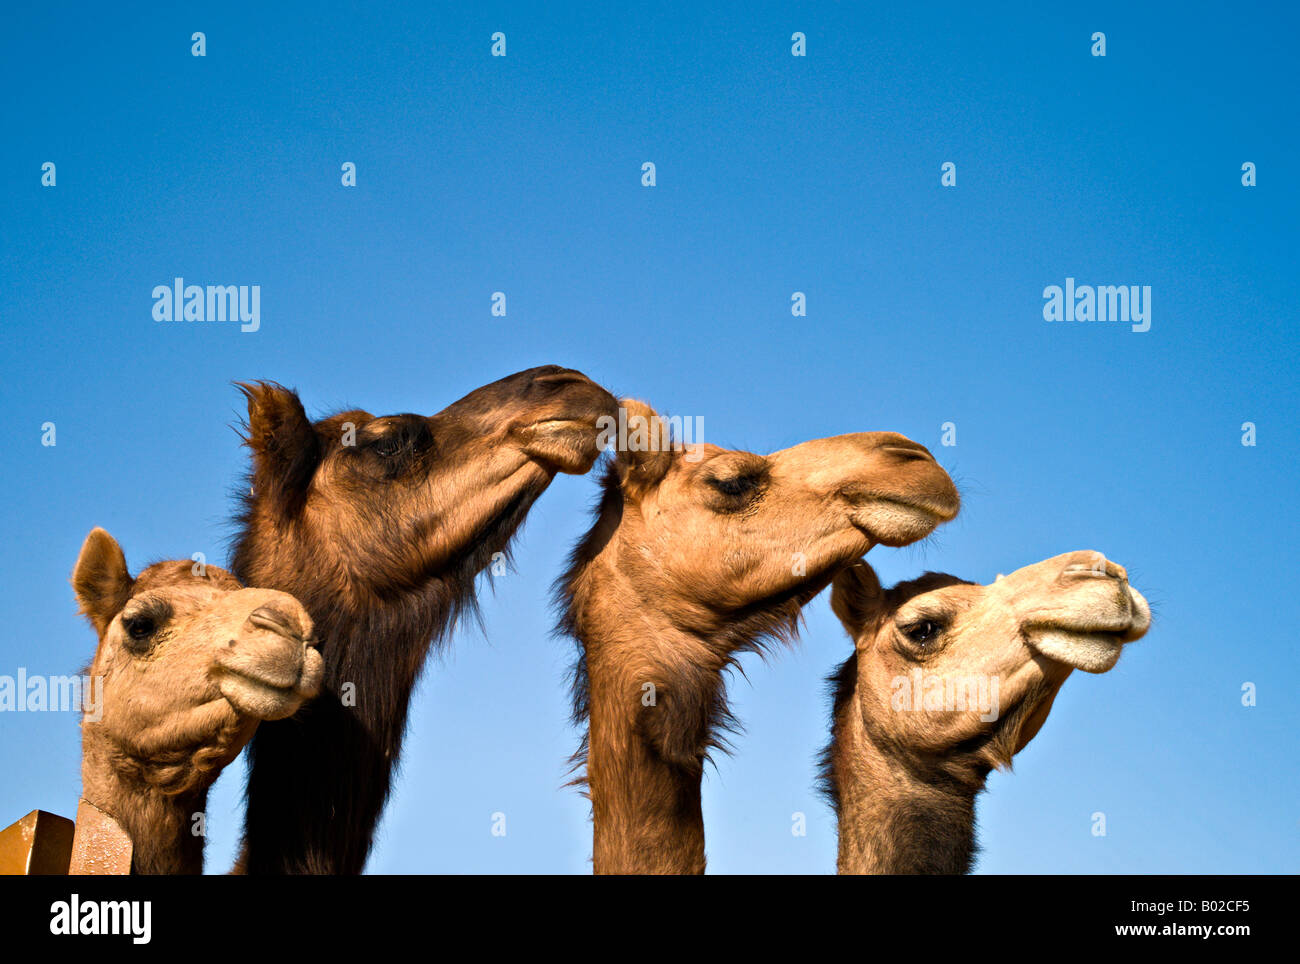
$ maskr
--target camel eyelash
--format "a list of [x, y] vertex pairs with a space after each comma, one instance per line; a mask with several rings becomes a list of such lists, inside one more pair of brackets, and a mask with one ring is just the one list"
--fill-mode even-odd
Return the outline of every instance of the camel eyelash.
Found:
[[735, 498], [750, 495], [761, 487], [763, 480], [763, 473], [751, 472], [730, 476], [707, 476], [705, 480], [710, 487], [727, 496]]
[[391, 433], [374, 440], [371, 444], [371, 448], [382, 457], [394, 457], [410, 447], [410, 439], [403, 433]]

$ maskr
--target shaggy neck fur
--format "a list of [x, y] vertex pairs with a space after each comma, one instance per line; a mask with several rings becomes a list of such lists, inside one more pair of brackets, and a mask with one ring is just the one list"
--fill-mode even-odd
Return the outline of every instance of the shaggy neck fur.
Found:
[[[593, 810], [593, 863], [596, 873], [699, 874], [705, 869], [704, 830], [700, 794], [704, 761], [712, 739], [712, 717], [725, 716], [720, 665], [705, 642], [634, 617], [615, 635], [587, 645], [589, 717], [586, 770]], [[644, 656], [645, 648], [655, 651], [659, 658]]]
[[359, 874], [363, 870], [399, 757], [411, 695], [432, 644], [447, 637], [463, 613], [475, 613], [474, 580], [498, 552], [503, 552], [543, 487], [518, 493], [473, 543], [437, 572], [406, 569], [410, 576], [401, 576], [397, 562], [372, 583], [347, 568], [344, 546], [319, 545], [315, 533], [297, 517], [277, 520], [259, 506], [256, 495], [247, 498], [242, 532], [233, 555], [232, 570], [246, 585], [283, 590], [296, 596], [311, 615], [325, 667], [321, 694], [290, 719], [261, 724], [250, 743], [244, 853], [236, 870], [262, 874]]
[[736, 727], [726, 702], [724, 673], [743, 651], [760, 650], [768, 639], [794, 639], [800, 608], [829, 582], [830, 575], [726, 617], [705, 633], [677, 626], [656, 599], [644, 599], [619, 568], [618, 546], [611, 542], [622, 514], [623, 498], [612, 469], [606, 476], [596, 524], [573, 552], [568, 570], [557, 583], [557, 600], [562, 613], [560, 630], [577, 640], [580, 648], [573, 674], [574, 722], [589, 728], [573, 764], [587, 771], [574, 782], [586, 783], [593, 808], [593, 870], [599, 874], [702, 874], [706, 868], [705, 841], [700, 796], [704, 764], [712, 748], [726, 749], [725, 735]]

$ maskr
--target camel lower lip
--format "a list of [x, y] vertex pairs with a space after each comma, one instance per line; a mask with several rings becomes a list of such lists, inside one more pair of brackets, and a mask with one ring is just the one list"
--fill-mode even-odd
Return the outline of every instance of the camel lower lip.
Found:
[[903, 509], [919, 513], [941, 522], [950, 517], [930, 507], [918, 504], [892, 499], [882, 499], [881, 502]]
[[928, 505], [893, 498], [877, 497], [861, 504], [858, 508], [866, 508], [872, 504], [890, 507], [918, 514], [934, 521], [936, 525], [947, 521], [953, 518], [956, 513], [939, 510]]
[[[889, 512], [898, 513], [906, 517], [904, 529], [931, 531], [950, 517], [942, 514], [928, 507], [893, 499], [881, 498], [855, 507], [850, 520], [853, 525], [874, 541], [887, 543], [896, 533], [881, 530], [889, 528], [889, 522], [900, 523], [900, 519], [887, 520], [883, 526], [880, 518], [873, 520], [869, 518], [869, 511], [872, 506]], [[906, 533], [909, 540], [924, 536], [924, 532], [919, 536], [914, 532]]]
[[1086, 672], [1097, 673], [1105, 672], [1114, 666], [1124, 645], [1118, 631], [1114, 632], [1073, 630], [1065, 627], [1046, 627], [1028, 630], [1027, 636], [1031, 648], [1042, 655], [1058, 662]]

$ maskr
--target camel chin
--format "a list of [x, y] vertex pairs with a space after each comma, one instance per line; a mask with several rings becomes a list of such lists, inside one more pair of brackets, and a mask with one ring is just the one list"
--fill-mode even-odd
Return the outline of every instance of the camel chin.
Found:
[[1031, 647], [1044, 656], [1073, 668], [1096, 674], [1107, 672], [1117, 663], [1124, 643], [1117, 634], [1081, 632], [1057, 628], [1032, 631], [1028, 636]]

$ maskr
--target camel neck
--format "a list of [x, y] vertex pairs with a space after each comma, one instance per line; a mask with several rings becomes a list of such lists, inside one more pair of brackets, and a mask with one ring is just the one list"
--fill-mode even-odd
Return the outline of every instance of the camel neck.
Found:
[[177, 789], [160, 784], [153, 779], [148, 764], [133, 760], [124, 761], [120, 750], [103, 746], [93, 740], [83, 740], [82, 798], [115, 820], [132, 842], [132, 872], [138, 874], [202, 874], [204, 841], [202, 821], [206, 806], [207, 787]]
[[722, 713], [722, 663], [703, 640], [656, 625], [646, 618], [634, 616], [620, 622], [620, 631], [598, 641], [585, 640], [588, 693], [587, 780], [592, 803], [594, 828], [593, 865], [596, 873], [699, 874], [705, 870], [704, 828], [700, 797], [703, 768], [714, 720]]
[[701, 805], [702, 760], [668, 760], [638, 724], [639, 712], [620, 712], [611, 707], [601, 682], [593, 679], [587, 767], [587, 776], [593, 813], [593, 870], [598, 874], [703, 874], [705, 867], [704, 826]]
[[856, 694], [843, 705], [835, 720], [830, 775], [836, 797], [839, 828], [837, 871], [842, 874], [963, 874], [969, 872], [976, 852], [974, 801], [980, 787], [945, 770], [940, 764], [908, 755], [868, 730]]

